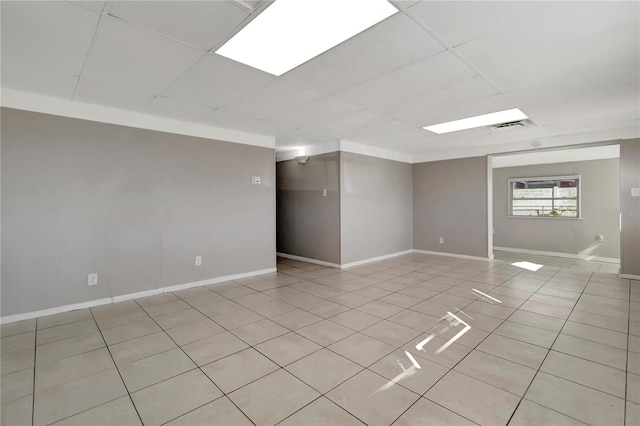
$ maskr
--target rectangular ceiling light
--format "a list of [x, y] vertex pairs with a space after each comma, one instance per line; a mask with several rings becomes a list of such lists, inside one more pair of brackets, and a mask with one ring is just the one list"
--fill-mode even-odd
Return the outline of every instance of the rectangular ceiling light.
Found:
[[278, 76], [315, 57], [399, 11], [386, 0], [316, 0], [312, 1], [294, 0], [276, 0], [219, 49], [215, 53]]
[[423, 127], [423, 129], [433, 132], [433, 133], [440, 134], [469, 129], [474, 128], [487, 126], [526, 119], [528, 118], [524, 113], [517, 108], [486, 114], [453, 121]]

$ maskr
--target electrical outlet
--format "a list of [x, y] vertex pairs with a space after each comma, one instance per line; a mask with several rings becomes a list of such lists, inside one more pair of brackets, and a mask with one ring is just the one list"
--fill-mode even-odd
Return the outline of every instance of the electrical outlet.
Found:
[[195, 259], [195, 266], [201, 266], [202, 264], [202, 256], [196, 256]]
[[98, 284], [98, 274], [96, 273], [90, 273], [92, 274], [88, 274], [88, 284], [89, 286], [93, 286]]
[[252, 184], [256, 185], [260, 185], [261, 183], [261, 177], [257, 176], [253, 176], [252, 179]]
[[444, 237], [439, 237], [439, 244], [444, 244]]
[[327, 196], [327, 190], [326, 188], [322, 190], [322, 194], [324, 198], [325, 197]]
[[604, 235], [600, 234], [598, 235], [596, 235], [596, 241], [604, 241]]

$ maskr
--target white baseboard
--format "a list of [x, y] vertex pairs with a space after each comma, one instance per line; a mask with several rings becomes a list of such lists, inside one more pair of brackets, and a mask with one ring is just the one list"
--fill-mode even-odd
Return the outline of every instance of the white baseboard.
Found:
[[333, 263], [320, 260], [311, 258], [308, 258], [300, 256], [288, 254], [287, 253], [277, 252], [277, 256], [293, 260], [297, 260], [299, 261], [330, 267], [339, 268], [342, 266], [339, 264]]
[[380, 261], [400, 256], [413, 253], [415, 251], [412, 249], [403, 251], [389, 254], [375, 257], [361, 260], [348, 263], [340, 265], [341, 269], [345, 269], [366, 264]]
[[165, 288], [156, 288], [158, 289], [153, 289], [145, 291], [116, 296], [112, 297], [114, 303], [146, 297], [152, 296], [164, 293], [166, 292]]
[[432, 255], [450, 257], [464, 259], [468, 260], [485, 261], [487, 262], [493, 260], [489, 257], [482, 257], [450, 253], [433, 251], [414, 249], [413, 252], [416, 253]]
[[625, 279], [635, 280], [640, 281], [640, 275], [624, 274], [620, 274], [620, 278]]
[[36, 311], [19, 314], [5, 316], [0, 318], [0, 324], [4, 324], [56, 314], [103, 305], [160, 294], [167, 292], [177, 291], [195, 287], [220, 283], [232, 280], [261, 275], [269, 273], [276, 272], [277, 268], [269, 268], [250, 272], [219, 277], [205, 280], [176, 285], [134, 293], [122, 295], [62, 306]]
[[113, 303], [113, 298], [109, 297], [100, 299], [68, 305], [67, 305], [30, 312], [5, 316], [0, 318], [0, 324], [4, 324], [46, 316], [77, 310], [89, 308], [103, 305]]
[[513, 248], [501, 247], [494, 246], [494, 250], [501, 251], [526, 254], [548, 256], [567, 258], [573, 259], [586, 260], [590, 260], [599, 262], [616, 263], [620, 263], [620, 259], [604, 257], [585, 255], [567, 253], [544, 251], [533, 250]]
[[346, 269], [370, 263], [381, 261], [400, 256], [413, 253], [413, 249], [403, 251], [361, 260], [343, 264], [338, 264], [310, 258], [278, 252], [277, 256], [309, 263], [317, 264], [323, 266], [331, 267], [341, 269]]

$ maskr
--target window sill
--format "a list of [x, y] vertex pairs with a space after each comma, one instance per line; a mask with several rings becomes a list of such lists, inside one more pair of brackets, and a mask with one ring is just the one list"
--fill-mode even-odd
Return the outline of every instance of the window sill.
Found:
[[510, 215], [506, 218], [513, 219], [539, 219], [550, 220], [548, 219], [555, 220], [574, 220], [581, 221], [586, 220], [582, 217], [572, 217], [550, 216], [512, 216]]

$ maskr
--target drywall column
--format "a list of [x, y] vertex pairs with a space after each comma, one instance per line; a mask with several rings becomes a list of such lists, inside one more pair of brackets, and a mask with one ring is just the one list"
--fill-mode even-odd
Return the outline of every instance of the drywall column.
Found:
[[[2, 315], [6, 316], [221, 277], [275, 268], [275, 197], [273, 149], [178, 135], [10, 109], [2, 109], [2, 290]], [[87, 275], [98, 272], [98, 285], [88, 286]], [[252, 176], [261, 176], [261, 185], [252, 185]], [[195, 256], [202, 256], [202, 266], [195, 266]]]
[[[618, 187], [619, 183], [619, 159], [597, 160], [500, 168], [493, 169], [494, 202], [493, 206], [495, 235], [494, 240], [495, 247], [521, 249], [600, 257], [609, 260], [620, 259], [620, 242], [619, 219], [617, 213], [620, 202]], [[537, 218], [523, 217], [517, 218], [509, 217], [508, 213], [509, 193], [508, 178], [567, 176], [565, 175], [581, 175], [581, 219], [554, 218], [550, 217]], [[596, 241], [596, 235], [604, 235], [604, 242]]]
[[[305, 164], [298, 163], [295, 159], [277, 162], [276, 166], [277, 184], [277, 252], [330, 263], [336, 265], [340, 264], [340, 207], [339, 170], [340, 152], [334, 152], [311, 156]], [[326, 189], [326, 196], [322, 191]]]
[[[413, 164], [413, 199], [414, 249], [422, 250], [477, 257], [488, 258], [487, 211], [487, 162], [486, 157], [467, 158]], [[444, 244], [439, 243], [440, 237], [444, 238]]]
[[413, 238], [412, 165], [407, 163], [346, 152], [341, 152], [340, 160], [341, 178], [340, 214], [341, 220], [341, 263], [346, 264], [406, 251], [413, 249]]
[[640, 139], [622, 141], [620, 147], [620, 192], [621, 228], [621, 274], [626, 276], [633, 277], [640, 280], [640, 197], [632, 197], [632, 188], [640, 188]]

